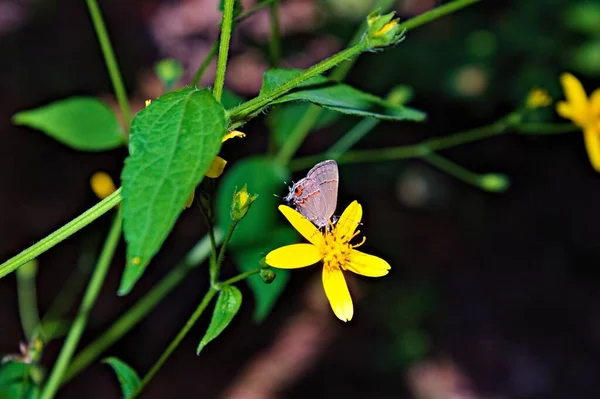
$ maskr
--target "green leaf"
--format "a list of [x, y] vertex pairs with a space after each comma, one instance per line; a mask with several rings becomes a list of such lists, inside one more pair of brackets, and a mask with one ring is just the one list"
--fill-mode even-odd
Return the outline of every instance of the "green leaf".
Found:
[[134, 369], [133, 369], [122, 361], [115, 357], [110, 357], [103, 360], [103, 362], [111, 366], [117, 375], [122, 391], [124, 398], [127, 399], [138, 389], [141, 383], [140, 379]]
[[122, 186], [124, 232], [127, 243], [127, 263], [119, 291], [120, 296], [128, 293], [142, 274], [146, 266], [159, 249], [173, 227], [191, 192], [202, 180], [212, 161], [219, 151], [222, 138], [226, 133], [225, 111], [209, 91], [187, 88], [169, 93], [157, 99], [135, 116], [131, 128], [130, 153], [122, 173]]
[[90, 97], [72, 97], [65, 100], [61, 100], [42, 107], [17, 113], [13, 117], [13, 123], [38, 129], [60, 142], [74, 149], [84, 151], [100, 151], [112, 149], [125, 145], [126, 141], [124, 134], [117, 118], [110, 107], [98, 99]]
[[225, 109], [230, 109], [235, 107], [239, 105], [244, 102], [244, 99], [233, 92], [229, 90], [225, 89], [222, 94], [221, 103]]
[[564, 15], [564, 20], [566, 25], [573, 30], [579, 32], [592, 35], [600, 35], [600, 3], [593, 1], [578, 1], [580, 2], [575, 2], [569, 5]]
[[[267, 121], [269, 128], [273, 131], [276, 142], [279, 146], [283, 144], [294, 130], [305, 115], [311, 105], [310, 103], [305, 103], [298, 102], [281, 105], [277, 107], [267, 115]], [[313, 130], [321, 129], [330, 126], [340, 118], [340, 113], [325, 109], [320, 114], [314, 126]]]
[[[267, 317], [286, 286], [290, 278], [290, 274], [289, 270], [279, 269], [271, 269], [275, 272], [276, 277], [270, 284], [266, 284], [258, 274], [250, 276], [247, 280], [249, 286], [253, 293], [255, 301], [255, 305], [253, 317], [256, 322], [261, 322]], [[292, 244], [297, 242], [297, 232], [291, 227], [286, 225], [275, 228], [263, 244], [251, 247], [245, 247], [238, 252], [234, 252], [234, 256], [238, 269], [242, 272], [250, 271], [259, 267], [259, 261], [270, 251], [282, 246]]]
[[221, 290], [214, 309], [211, 321], [208, 328], [197, 349], [197, 355], [210, 342], [219, 336], [230, 323], [241, 307], [242, 297], [240, 290], [233, 286], [224, 286]]
[[[291, 101], [307, 101], [341, 113], [362, 116], [369, 116], [380, 119], [398, 121], [402, 120], [421, 121], [425, 120], [426, 114], [415, 109], [396, 104], [373, 95], [366, 93], [347, 85], [339, 83], [321, 76], [318, 76], [300, 84], [297, 88], [275, 100], [272, 104], [283, 103]], [[261, 94], [271, 90], [295, 77], [304, 71], [299, 70], [271, 69], [266, 72], [263, 78], [263, 85], [261, 89]]]
[[41, 389], [35, 384], [32, 378], [32, 374], [37, 371], [39, 371], [37, 366], [14, 361], [3, 364], [0, 368], [0, 399], [34, 399], [39, 397]]
[[265, 237], [269, 237], [273, 227], [278, 225], [281, 219], [277, 206], [282, 203], [274, 194], [280, 195], [288, 191], [284, 181], [290, 182], [290, 172], [284, 167], [279, 166], [264, 156], [256, 156], [239, 161], [227, 170], [218, 188], [217, 195], [217, 223], [223, 231], [227, 231], [230, 221], [231, 204], [235, 188], [242, 188], [246, 183], [249, 192], [259, 195], [247, 214], [237, 227], [230, 243], [230, 248], [234, 250], [242, 246], [264, 243]]

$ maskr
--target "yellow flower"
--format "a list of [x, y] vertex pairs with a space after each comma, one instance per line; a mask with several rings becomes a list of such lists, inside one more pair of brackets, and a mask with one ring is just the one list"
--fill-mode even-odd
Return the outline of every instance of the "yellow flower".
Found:
[[578, 79], [569, 73], [565, 73], [561, 75], [561, 82], [565, 96], [567, 101], [562, 101], [557, 104], [556, 109], [558, 114], [564, 118], [570, 119], [574, 124], [583, 130], [585, 144], [589, 160], [596, 171], [600, 173], [600, 89], [596, 89], [588, 99], [586, 92]]
[[114, 192], [116, 188], [112, 179], [107, 173], [103, 172], [95, 172], [90, 179], [90, 184], [93, 191], [96, 195], [101, 200], [105, 198]]
[[552, 99], [546, 90], [538, 88], [533, 88], [528, 94], [526, 101], [526, 107], [530, 109], [534, 109], [539, 108], [546, 107], [552, 103]]
[[[227, 162], [227, 161], [217, 155], [213, 160], [205, 176], [211, 178], [218, 178], [222, 174]], [[222, 137], [222, 143], [232, 138], [236, 137], [245, 138], [245, 133], [238, 131], [231, 131]], [[192, 191], [185, 204], [183, 208], [188, 208], [192, 205], [194, 198], [194, 191]]]
[[384, 260], [378, 257], [366, 254], [355, 249], [364, 243], [365, 238], [358, 244], [354, 245], [349, 242], [361, 232], [356, 230], [362, 218], [362, 206], [355, 200], [345, 209], [336, 225], [331, 226], [323, 233], [313, 224], [298, 212], [287, 206], [281, 205], [279, 209], [292, 225], [311, 244], [303, 243], [290, 245], [279, 248], [268, 253], [266, 257], [266, 263], [274, 268], [291, 269], [309, 266], [322, 261], [323, 265], [323, 272], [322, 276], [325, 293], [336, 316], [343, 321], [350, 321], [353, 316], [353, 303], [343, 274], [344, 270], [371, 277], [380, 277], [386, 275], [390, 269], [390, 265]]

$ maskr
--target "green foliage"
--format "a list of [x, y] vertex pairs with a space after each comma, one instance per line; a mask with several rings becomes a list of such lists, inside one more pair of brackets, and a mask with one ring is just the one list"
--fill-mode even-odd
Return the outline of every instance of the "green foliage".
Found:
[[13, 361], [11, 361], [0, 366], [0, 399], [34, 399], [39, 397], [40, 390], [33, 380], [32, 376], [36, 370], [39, 371], [36, 366]]
[[135, 370], [126, 364], [122, 361], [115, 357], [110, 357], [103, 360], [103, 362], [111, 366], [116, 374], [118, 379], [121, 386], [123, 397], [126, 399], [130, 398], [133, 393], [139, 388], [141, 382]]
[[224, 90], [222, 94], [221, 103], [225, 109], [228, 109], [233, 108], [244, 102], [244, 99], [233, 92], [229, 90]]
[[216, 206], [217, 224], [223, 231], [227, 231], [231, 218], [231, 203], [235, 189], [247, 185], [249, 191], [258, 195], [257, 199], [253, 204], [251, 209], [237, 228], [230, 243], [232, 249], [237, 249], [247, 245], [252, 245], [263, 243], [275, 226], [279, 225], [281, 219], [277, 211], [277, 205], [281, 202], [274, 195], [286, 189], [283, 181], [289, 181], [290, 175], [287, 169], [276, 165], [268, 158], [261, 156], [256, 156], [241, 160], [228, 169], [218, 188]]
[[596, 76], [600, 74], [600, 39], [592, 40], [586, 42], [574, 49], [569, 60], [570, 66], [574, 71], [591, 76]]
[[220, 335], [233, 319], [241, 307], [242, 297], [240, 290], [233, 286], [224, 286], [221, 290], [213, 311], [212, 319], [204, 336], [201, 340], [197, 349], [197, 354], [199, 354], [205, 346]]
[[573, 30], [586, 34], [595, 35], [600, 35], [600, 4], [596, 1], [582, 1], [574, 2], [568, 6], [567, 10], [564, 15], [566, 25]]
[[[260, 261], [269, 251], [279, 247], [297, 242], [297, 234], [295, 230], [286, 225], [277, 227], [264, 239], [262, 244], [246, 247], [241, 250], [237, 251], [234, 255], [238, 269], [242, 272], [253, 270], [259, 267]], [[248, 277], [247, 281], [255, 299], [255, 305], [253, 317], [256, 322], [261, 322], [268, 316], [289, 280], [290, 274], [289, 270], [279, 269], [275, 271], [276, 277], [270, 284], [266, 284], [259, 274]]]
[[[267, 115], [267, 121], [269, 128], [273, 132], [274, 138], [278, 146], [282, 145], [296, 128], [305, 115], [311, 105], [310, 103], [299, 103], [291, 103], [278, 106]], [[325, 108], [320, 114], [313, 128], [313, 131], [325, 128], [338, 121], [341, 115], [337, 112]]]
[[[418, 110], [393, 103], [376, 96], [361, 91], [345, 84], [339, 83], [321, 76], [317, 76], [300, 84], [297, 88], [273, 101], [273, 105], [293, 101], [307, 101], [331, 110], [346, 114], [361, 116], [369, 116], [380, 119], [398, 121], [404, 120], [417, 121], [425, 120], [426, 114]], [[301, 70], [271, 69], [266, 72], [263, 78], [263, 85], [261, 89], [261, 94], [269, 91], [303, 73]]]
[[102, 151], [117, 148], [125, 144], [125, 136], [116, 116], [110, 107], [98, 99], [90, 97], [72, 97], [65, 100], [61, 100], [42, 107], [17, 113], [13, 117], [13, 123], [38, 129], [60, 142], [74, 149], [84, 151]]
[[130, 155], [126, 160], [122, 175], [124, 232], [127, 243], [127, 263], [119, 291], [121, 295], [128, 293], [142, 274], [146, 266], [165, 240], [193, 189], [201, 182], [212, 161], [219, 151], [222, 138], [226, 133], [225, 111], [208, 90], [185, 88], [160, 97], [136, 115], [131, 127]]

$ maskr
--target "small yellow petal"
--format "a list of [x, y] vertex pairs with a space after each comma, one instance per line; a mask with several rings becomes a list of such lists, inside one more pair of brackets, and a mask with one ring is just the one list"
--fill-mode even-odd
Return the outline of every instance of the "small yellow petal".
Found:
[[600, 132], [594, 127], [589, 127], [584, 130], [584, 139], [587, 152], [589, 160], [593, 167], [597, 172], [600, 172]]
[[145, 106], [147, 107], [151, 104], [152, 100], [148, 99], [149, 100], [145, 100]]
[[334, 313], [339, 319], [345, 322], [351, 320], [353, 316], [353, 303], [342, 271], [339, 268], [326, 265], [323, 268], [323, 272], [322, 276], [325, 292]]
[[185, 206], [184, 204], [184, 209], [187, 208], [189, 208], [192, 204], [195, 196], [195, 192], [193, 191], [192, 191], [189, 196], [187, 200]]
[[388, 274], [391, 267], [388, 262], [376, 256], [371, 255], [355, 250], [353, 250], [350, 255], [349, 263], [344, 265], [344, 269], [354, 272], [354, 273], [369, 277], [380, 277]]
[[566, 102], [562, 101], [561, 101], [556, 104], [556, 111], [558, 115], [564, 118], [569, 119], [574, 121], [574, 113], [571, 105]]
[[105, 198], [114, 192], [116, 188], [112, 179], [107, 173], [103, 172], [97, 172], [90, 178], [90, 184], [93, 191], [100, 200]]
[[243, 138], [247, 135], [245, 133], [235, 130], [230, 132], [229, 132], [222, 138], [222, 142], [224, 142], [230, 139], [236, 137]]
[[361, 221], [362, 217], [362, 207], [357, 201], [353, 201], [344, 211], [340, 217], [335, 227], [335, 235], [339, 238], [350, 237], [355, 231], [359, 225]]
[[561, 74], [561, 82], [566, 99], [572, 109], [572, 119], [577, 121], [579, 123], [584, 123], [587, 118], [588, 112], [588, 99], [585, 91], [579, 80], [574, 75], [567, 73]]
[[590, 99], [590, 104], [592, 111], [593, 115], [597, 118], [595, 119], [600, 119], [600, 89], [597, 89], [591, 94]]
[[312, 265], [318, 262], [322, 259], [322, 255], [317, 247], [311, 244], [302, 243], [300, 244], [293, 244], [278, 248], [268, 253], [265, 260], [268, 265], [278, 268], [287, 269], [299, 268]]
[[281, 204], [278, 208], [290, 223], [303, 237], [316, 246], [321, 247], [324, 241], [323, 236], [316, 226], [298, 212], [293, 209], [289, 207]]
[[227, 161], [222, 158], [218, 156], [213, 159], [213, 160], [208, 170], [205, 175], [210, 178], [217, 178], [222, 174], [225, 167], [227, 163]]

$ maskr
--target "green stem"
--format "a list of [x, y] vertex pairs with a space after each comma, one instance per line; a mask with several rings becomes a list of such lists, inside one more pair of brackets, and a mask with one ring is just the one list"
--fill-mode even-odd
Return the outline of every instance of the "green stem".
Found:
[[247, 278], [260, 272], [261, 268], [258, 269], [249, 271], [237, 275], [219, 284], [219, 287], [222, 288], [222, 287], [234, 284]]
[[279, 0], [264, 0], [262, 1], [257, 3], [257, 4], [243, 12], [236, 18], [236, 22], [239, 22], [245, 19], [259, 11], [265, 7], [270, 5]]
[[24, 264], [34, 259], [57, 244], [75, 233], [107, 212], [122, 201], [120, 195], [121, 189], [119, 189], [91, 208], [79, 216], [44, 238], [35, 244], [24, 250], [22, 252], [0, 265], [0, 278], [4, 277]]
[[[144, 318], [177, 286], [183, 281], [190, 271], [206, 260], [211, 252], [211, 245], [206, 236], [197, 243], [179, 265], [178, 265], [162, 279], [142, 298], [96, 339], [83, 349], [72, 361], [60, 385], [65, 384], [96, 360], [111, 346], [126, 334]], [[223, 238], [222, 232], [218, 228], [215, 232], [217, 242], [221, 242]]]
[[380, 123], [379, 119], [371, 118], [364, 118], [342, 137], [326, 152], [325, 156], [328, 158], [336, 158], [340, 157]]
[[276, 0], [270, 4], [269, 10], [270, 18], [271, 33], [269, 43], [269, 49], [271, 64], [272, 67], [277, 68], [280, 63], [281, 51], [280, 28], [279, 23], [278, 8], [278, 1]]
[[72, 325], [51, 373], [45, 385], [40, 398], [43, 399], [50, 399], [54, 397], [59, 388], [61, 381], [69, 363], [82, 335], [91, 311], [102, 286], [120, 239], [121, 233], [122, 217], [120, 209], [115, 216], [110, 230], [92, 276], [84, 296], [78, 312]]
[[476, 187], [480, 187], [481, 175], [471, 171], [452, 161], [436, 153], [431, 153], [422, 157], [422, 159], [446, 173], [464, 182]]
[[356, 45], [346, 49], [330, 57], [306, 70], [301, 74], [271, 90], [230, 110], [228, 113], [233, 123], [230, 128], [232, 129], [242, 125], [248, 117], [260, 112], [273, 101], [296, 87], [303, 82], [321, 74], [325, 72], [344, 61], [351, 59], [364, 52], [367, 48], [366, 42], [361, 42]]
[[237, 220], [231, 220], [229, 227], [222, 244], [220, 250], [218, 258], [216, 264], [216, 269], [214, 273], [214, 280], [211, 280], [211, 285], [215, 285], [218, 278], [220, 268], [224, 259], [225, 254], [227, 246], [239, 221]]
[[123, 82], [122, 78], [106, 28], [101, 13], [96, 0], [86, 0], [89, 11], [101, 48], [117, 99], [120, 108], [127, 125], [131, 122], [132, 114], [128, 99]]
[[[432, 139], [413, 145], [400, 146], [381, 149], [350, 151], [334, 159], [340, 164], [349, 163], [381, 161], [423, 157], [437, 151], [470, 142], [497, 135], [502, 134], [508, 131], [508, 126], [503, 119], [495, 123], [445, 137]], [[318, 155], [299, 158], [290, 162], [290, 170], [295, 171], [306, 169], [325, 158], [325, 155]]]
[[217, 53], [219, 45], [219, 41], [217, 39], [212, 45], [199, 67], [191, 81], [190, 85], [193, 87], [197, 86], [200, 82], [204, 74]]
[[[95, 239], [93, 242], [88, 241], [83, 248], [76, 267], [64, 285], [60, 290], [57, 296], [53, 301], [48, 310], [44, 315], [40, 323], [39, 329], [39, 335], [46, 345], [50, 341], [59, 337], [59, 332], [64, 327], [59, 323], [60, 319], [70, 308], [80, 294], [85, 284], [86, 279], [94, 265], [96, 256], [96, 252], [93, 248], [96, 243]], [[63, 323], [65, 330], [68, 323]]]
[[37, 260], [32, 260], [16, 271], [19, 313], [23, 330], [28, 343], [33, 339], [36, 328], [40, 323], [37, 303], [36, 286]]
[[[200, 82], [206, 70], [216, 55], [219, 47], [219, 42], [217, 39], [212, 45], [199, 67], [191, 81], [190, 86], [197, 86]], [[266, 0], [256, 4], [256, 5], [243, 12], [235, 18], [235, 22], [238, 23], [244, 20], [263, 8], [269, 5], [276, 0]]]
[[214, 287], [210, 287], [199, 305], [175, 338], [169, 345], [148, 373], [143, 378], [139, 387], [128, 398], [132, 399], [138, 396], [145, 387], [185, 337], [191, 329], [207, 307], [217, 291]]
[[519, 133], [525, 135], [549, 135], [556, 134], [569, 133], [574, 132], [580, 130], [580, 128], [571, 123], [554, 124], [546, 123], [526, 123], [515, 126]]
[[446, 15], [453, 13], [461, 9], [480, 1], [481, 0], [457, 0], [436, 8], [410, 19], [405, 22], [400, 24], [399, 27], [407, 30], [407, 31], [426, 24]]
[[221, 34], [219, 42], [219, 48], [217, 66], [215, 81], [213, 91], [214, 96], [219, 102], [221, 99], [224, 85], [228, 54], [230, 42], [233, 23], [233, 13], [235, 0], [225, 0], [221, 29]]

